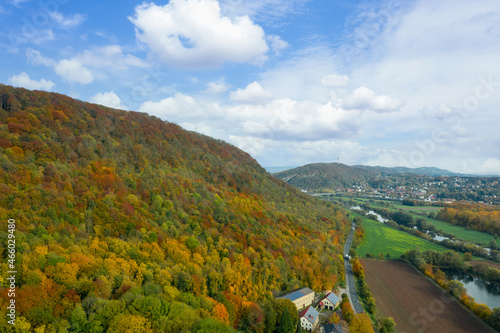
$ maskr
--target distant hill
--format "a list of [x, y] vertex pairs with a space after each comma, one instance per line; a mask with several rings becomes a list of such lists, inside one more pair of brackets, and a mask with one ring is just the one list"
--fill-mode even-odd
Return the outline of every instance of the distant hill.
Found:
[[416, 175], [437, 177], [444, 176], [465, 176], [465, 175], [454, 173], [447, 170], [431, 167], [414, 168], [396, 167], [365, 166], [361, 165], [350, 166], [339, 163], [316, 163], [306, 165], [296, 168], [275, 173], [272, 175], [298, 188], [309, 190], [332, 189], [339, 187], [350, 187], [354, 185], [359, 185], [364, 182], [371, 182], [382, 177], [396, 177], [402, 175]]
[[356, 165], [352, 168], [363, 170], [368, 170], [377, 171], [381, 173], [394, 174], [411, 174], [427, 176], [474, 176], [472, 175], [468, 175], [457, 173], [452, 172], [447, 170], [434, 167], [406, 168], [408, 167], [392, 167], [370, 166]]
[[[60, 94], [26, 90], [0, 85], [0, 218], [4, 226], [0, 232], [0, 251], [5, 272], [7, 265], [7, 220], [15, 219], [16, 261], [16, 313], [22, 331], [123, 332], [128, 329], [140, 332], [235, 332], [239, 330], [274, 331], [286, 306], [297, 326], [298, 315], [292, 303], [273, 301], [275, 295], [304, 286], [317, 290], [334, 290], [344, 278], [342, 248], [350, 224], [342, 209], [331, 204], [314, 199], [270, 175], [248, 154], [225, 142], [184, 130], [179, 126], [142, 113], [118, 110], [76, 100]], [[7, 274], [0, 275], [0, 314], [5, 319], [9, 303]], [[0, 323], [0, 332], [13, 332], [12, 328], [3, 319]], [[268, 313], [275, 317], [268, 325]]]
[[328, 188], [333, 189], [339, 186], [350, 186], [362, 183], [363, 181], [367, 181], [375, 177], [381, 172], [370, 169], [357, 168], [337, 163], [315, 163], [284, 171], [273, 174], [276, 177], [298, 188], [311, 190], [315, 189]]

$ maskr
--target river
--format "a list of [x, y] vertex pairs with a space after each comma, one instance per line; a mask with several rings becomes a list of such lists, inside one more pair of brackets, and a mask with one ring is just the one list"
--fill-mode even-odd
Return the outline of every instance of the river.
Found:
[[[384, 218], [379, 214], [377, 213], [372, 210], [371, 210], [367, 212], [365, 210], [365, 214], [368, 215], [370, 214], [376, 216], [378, 221], [379, 222], [384, 223], [388, 221], [389, 220]], [[359, 206], [353, 206], [355, 207], [350, 207], [350, 209], [355, 210], [363, 210], [364, 212], [364, 209]]]
[[475, 300], [476, 303], [481, 304], [483, 303], [487, 305], [492, 309], [500, 306], [500, 286], [495, 284], [489, 283], [479, 278], [474, 277], [467, 274], [462, 273], [452, 270], [442, 269], [446, 275], [448, 279], [452, 279], [463, 283], [468, 295], [472, 296]]

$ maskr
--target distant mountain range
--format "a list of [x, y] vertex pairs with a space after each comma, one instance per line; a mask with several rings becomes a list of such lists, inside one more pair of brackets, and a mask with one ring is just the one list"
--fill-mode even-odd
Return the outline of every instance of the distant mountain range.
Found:
[[405, 175], [409, 176], [416, 175], [434, 177], [448, 176], [457, 177], [470, 177], [474, 175], [456, 173], [446, 170], [433, 167], [410, 168], [404, 167], [392, 167], [370, 166], [359, 165], [351, 166], [339, 163], [315, 163], [275, 173], [272, 175], [298, 188], [314, 190], [314, 189], [331, 188], [356, 185], [365, 182], [371, 182], [378, 179], [386, 177], [396, 177]]
[[352, 168], [359, 169], [378, 171], [381, 173], [396, 174], [411, 174], [427, 176], [454, 176], [463, 177], [476, 176], [471, 174], [464, 174], [452, 172], [448, 170], [444, 169], [440, 169], [435, 167], [431, 167], [409, 168], [400, 166], [398, 167], [392, 167], [370, 166], [357, 165]]

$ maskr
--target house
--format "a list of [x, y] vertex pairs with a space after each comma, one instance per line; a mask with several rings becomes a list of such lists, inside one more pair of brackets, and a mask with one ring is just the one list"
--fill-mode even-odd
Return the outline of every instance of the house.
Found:
[[310, 305], [314, 302], [315, 294], [315, 292], [309, 288], [305, 287], [305, 288], [300, 289], [286, 294], [281, 296], [277, 297], [277, 299], [288, 299], [294, 303], [296, 305], [297, 309], [300, 309]]
[[320, 332], [323, 333], [344, 333], [343, 329], [342, 329], [341, 325], [337, 324], [327, 324], [322, 326], [321, 327]]
[[299, 312], [299, 319], [303, 330], [311, 331], [315, 330], [319, 323], [319, 313], [316, 309], [311, 306], [308, 306], [308, 307]]
[[318, 305], [319, 308], [322, 309], [334, 310], [340, 303], [340, 298], [332, 292], [328, 293], [323, 299], [321, 299]]

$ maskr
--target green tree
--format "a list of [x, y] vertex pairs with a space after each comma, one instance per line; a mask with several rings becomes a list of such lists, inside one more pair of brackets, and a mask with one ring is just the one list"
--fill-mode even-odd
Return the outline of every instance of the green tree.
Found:
[[492, 313], [489, 318], [488, 321], [496, 330], [500, 331], [500, 307], [498, 307], [493, 309]]
[[289, 308], [285, 308], [281, 317], [280, 323], [278, 325], [276, 332], [281, 333], [289, 333], [294, 331], [295, 326], [293, 322], [292, 317], [288, 309]]
[[88, 330], [89, 325], [88, 321], [87, 316], [81, 304], [78, 304], [73, 310], [71, 313], [69, 320], [71, 326], [71, 330], [74, 332], [87, 332]]
[[175, 302], [170, 305], [169, 311], [167, 316], [168, 324], [166, 328], [165, 332], [170, 333], [190, 332], [192, 327], [198, 319], [198, 316], [194, 309], [187, 305], [179, 302]]
[[264, 305], [264, 310], [265, 318], [264, 323], [265, 321], [265, 331], [266, 333], [270, 333], [274, 332], [276, 325], [277, 317], [275, 309], [272, 301], [267, 301]]
[[381, 320], [381, 324], [383, 328], [384, 327], [388, 333], [393, 332], [396, 326], [396, 324], [393, 318], [391, 317], [386, 317]]
[[226, 324], [218, 320], [209, 317], [202, 320], [196, 323], [193, 327], [192, 332], [195, 333], [233, 333], [236, 331], [230, 327]]
[[448, 282], [447, 287], [449, 293], [460, 299], [462, 296], [466, 291], [463, 284], [459, 281], [458, 281], [453, 280]]

